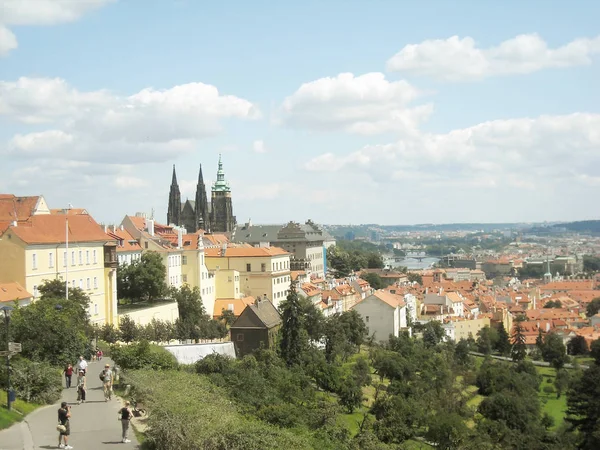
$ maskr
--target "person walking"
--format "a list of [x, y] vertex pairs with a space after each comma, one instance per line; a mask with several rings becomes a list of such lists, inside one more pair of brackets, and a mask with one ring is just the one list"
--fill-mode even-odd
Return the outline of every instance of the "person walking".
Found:
[[69, 389], [71, 387], [71, 383], [73, 371], [73, 367], [72, 364], [68, 364], [64, 371], [65, 379], [65, 384], [67, 389]]
[[130, 408], [130, 402], [126, 401], [123, 407], [118, 411], [119, 419], [122, 425], [122, 443], [127, 443], [132, 442], [128, 438], [128, 434], [131, 418], [132, 420], [133, 414]]
[[104, 369], [100, 374], [100, 378], [103, 382], [103, 386], [105, 402], [112, 399], [112, 391], [114, 378], [113, 377], [113, 373], [110, 368], [110, 366], [107, 362]]
[[71, 418], [70, 408], [67, 403], [63, 401], [58, 411], [58, 418], [59, 426], [63, 425], [59, 431], [59, 440], [58, 447], [64, 449], [72, 449], [73, 447], [68, 444], [68, 438], [70, 434], [70, 416]]
[[78, 365], [78, 370], [83, 370], [85, 375], [87, 374], [88, 363], [87, 362], [82, 355], [78, 358], [80, 359]]
[[85, 374], [83, 370], [80, 370], [77, 379], [77, 400], [78, 404], [82, 404], [81, 403], [86, 401], [86, 393], [87, 389], [86, 378]]

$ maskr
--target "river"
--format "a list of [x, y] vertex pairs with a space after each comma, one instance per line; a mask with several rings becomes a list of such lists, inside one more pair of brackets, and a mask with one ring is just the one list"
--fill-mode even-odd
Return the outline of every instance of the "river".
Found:
[[391, 255], [384, 255], [384, 262], [387, 267], [391, 266], [392, 268], [401, 267], [406, 267], [410, 270], [417, 270], [428, 269], [441, 260], [439, 258], [431, 257], [422, 257], [421, 261], [415, 258], [407, 257], [404, 259], [397, 262], [395, 260]]

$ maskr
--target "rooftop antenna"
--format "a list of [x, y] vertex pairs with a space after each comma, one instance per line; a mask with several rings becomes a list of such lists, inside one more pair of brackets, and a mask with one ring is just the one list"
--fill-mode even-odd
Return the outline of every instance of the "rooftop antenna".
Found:
[[151, 215], [150, 219], [153, 220], [154, 220], [154, 218], [155, 210], [153, 206], [151, 210]]

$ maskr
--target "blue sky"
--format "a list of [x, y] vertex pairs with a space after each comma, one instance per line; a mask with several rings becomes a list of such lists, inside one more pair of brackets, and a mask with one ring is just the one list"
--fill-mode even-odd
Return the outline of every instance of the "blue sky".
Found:
[[0, 0], [0, 117], [0, 153], [8, 168], [0, 182], [0, 190], [20, 195], [43, 194], [53, 208], [71, 204], [87, 208], [100, 222], [118, 222], [124, 214], [155, 210], [156, 218], [164, 222], [172, 163], [176, 164], [183, 195], [193, 198], [199, 163], [203, 165], [205, 180], [214, 180], [219, 152], [233, 189], [234, 209], [239, 222], [267, 223], [311, 219], [325, 223], [384, 223], [532, 221], [598, 218], [591, 201], [600, 193], [600, 87], [600, 44], [599, 5], [591, 1], [565, 2], [448, 2], [348, 1], [268, 2], [120, 1]]

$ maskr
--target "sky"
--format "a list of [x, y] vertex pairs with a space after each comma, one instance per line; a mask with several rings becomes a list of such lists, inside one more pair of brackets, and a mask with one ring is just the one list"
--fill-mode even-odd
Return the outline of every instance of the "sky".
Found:
[[551, 0], [522, 2], [357, 0], [293, 1], [79, 0], [0, 0], [0, 192], [18, 195], [43, 195], [51, 208], [84, 207], [101, 223], [119, 223], [124, 215], [143, 212], [165, 223], [173, 163], [176, 167], [183, 199], [194, 199], [200, 163], [207, 185], [215, 180], [219, 153], [231, 188], [237, 223], [280, 223], [310, 220], [327, 224], [384, 224], [569, 221], [600, 218], [595, 201], [600, 193], [600, 15], [600, 2]]

